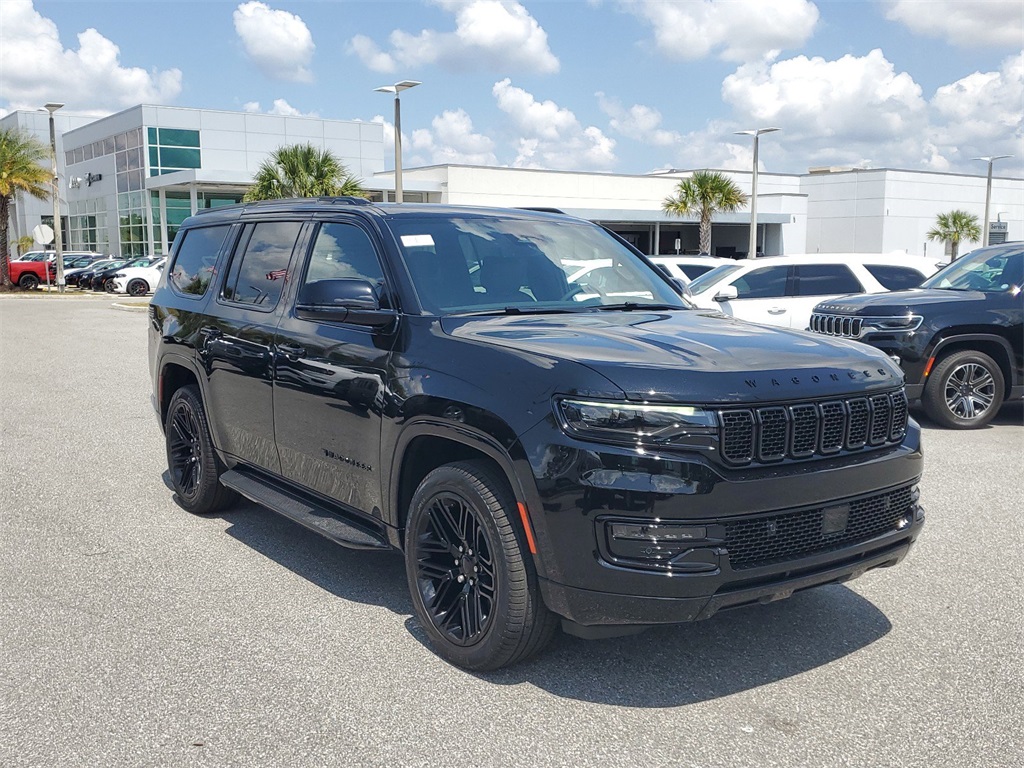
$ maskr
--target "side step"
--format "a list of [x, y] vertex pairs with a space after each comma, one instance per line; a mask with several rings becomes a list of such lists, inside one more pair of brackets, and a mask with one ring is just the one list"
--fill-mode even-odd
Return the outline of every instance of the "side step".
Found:
[[347, 548], [366, 550], [392, 549], [383, 533], [344, 517], [331, 509], [307, 497], [243, 469], [226, 471], [220, 478], [221, 483], [254, 502], [295, 522]]

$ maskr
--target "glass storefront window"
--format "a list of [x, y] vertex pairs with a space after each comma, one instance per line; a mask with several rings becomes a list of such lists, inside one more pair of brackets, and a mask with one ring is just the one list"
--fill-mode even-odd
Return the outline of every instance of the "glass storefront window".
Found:
[[158, 142], [161, 146], [184, 147], [192, 147], [197, 148], [200, 146], [199, 137], [199, 131], [178, 129], [160, 128], [158, 131]]
[[181, 168], [200, 168], [200, 149], [160, 146], [160, 166], [166, 168], [170, 167]]
[[114, 138], [115, 150], [119, 152], [127, 149], [127, 139], [125, 134], [119, 134], [112, 137]]
[[108, 137], [103, 140], [103, 152], [104, 156], [111, 154], [115, 151], [115, 143], [113, 137]]

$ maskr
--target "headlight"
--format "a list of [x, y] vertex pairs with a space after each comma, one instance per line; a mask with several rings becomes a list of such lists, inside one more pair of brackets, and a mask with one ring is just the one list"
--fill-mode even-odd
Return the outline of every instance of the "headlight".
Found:
[[906, 332], [913, 331], [920, 327], [923, 321], [923, 317], [911, 314], [887, 317], [867, 317], [863, 318], [863, 328], [867, 331], [879, 331], [883, 332], [887, 331]]
[[618, 443], [663, 446], [686, 442], [686, 438], [696, 435], [712, 435], [717, 432], [718, 422], [716, 414], [698, 407], [678, 405], [655, 405], [582, 401], [564, 399], [557, 402], [557, 411], [564, 429], [571, 435]]

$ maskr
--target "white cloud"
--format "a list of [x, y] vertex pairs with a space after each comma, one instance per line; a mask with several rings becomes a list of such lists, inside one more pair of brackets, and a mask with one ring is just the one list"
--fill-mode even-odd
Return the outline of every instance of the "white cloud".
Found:
[[670, 146], [679, 142], [682, 137], [679, 133], [661, 128], [662, 116], [659, 110], [644, 105], [634, 104], [627, 111], [619, 102], [606, 96], [603, 92], [597, 92], [600, 109], [610, 118], [609, 125], [615, 131], [629, 138], [648, 144], [661, 147]]
[[[319, 117], [318, 112], [303, 112], [292, 106], [284, 99], [275, 99], [272, 104], [271, 108], [264, 113], [266, 114], [285, 116]], [[243, 111], [250, 113], [263, 113], [260, 102], [254, 101], [243, 104]]]
[[510, 79], [506, 78], [494, 84], [492, 91], [499, 108], [511, 118], [512, 123], [523, 135], [517, 139], [517, 156], [513, 164], [518, 167], [539, 167], [557, 169], [609, 169], [616, 163], [615, 142], [595, 126], [583, 127], [573, 113], [549, 100], [539, 102], [529, 92], [511, 85]]
[[3, 78], [3, 95], [10, 109], [35, 109], [48, 101], [63, 100], [70, 109], [101, 115], [141, 103], [169, 103], [182, 91], [182, 73], [177, 69], [147, 71], [141, 68], [121, 66], [119, 47], [92, 27], [78, 34], [78, 50], [63, 49], [56, 24], [36, 11], [31, 0], [1, 0], [0, 5], [0, 27], [4, 35], [0, 49], [0, 72]]
[[1018, 48], [1024, 39], [1024, 5], [1018, 0], [983, 0], [979, 1], [951, 0], [889, 0], [887, 18], [902, 23], [914, 33], [930, 37], [944, 38], [948, 42], [959, 47], [979, 47], [1000, 46]]
[[742, 62], [775, 59], [781, 50], [797, 48], [811, 37], [819, 17], [817, 6], [808, 0], [698, 0], [687, 2], [666, 2], [662, 0], [623, 0], [623, 6], [651, 24], [657, 47], [664, 54], [672, 58], [687, 60], [699, 59], [715, 53], [724, 60]]
[[391, 51], [384, 51], [370, 38], [359, 34], [350, 40], [348, 47], [368, 68], [380, 72], [394, 72], [400, 67], [413, 68], [435, 63], [448, 70], [463, 71], [489, 69], [550, 73], [559, 71], [559, 61], [549, 49], [546, 33], [520, 3], [507, 0], [433, 0], [435, 4], [455, 15], [456, 29], [452, 32], [441, 32], [427, 29], [415, 35], [396, 28], [389, 37]]
[[264, 74], [275, 79], [298, 82], [311, 82], [314, 78], [309, 68], [315, 47], [310, 31], [300, 16], [281, 10], [276, 10], [257, 0], [239, 4], [233, 14], [234, 27], [247, 54]]
[[[891, 167], [977, 173], [979, 164], [970, 159], [978, 155], [1021, 154], [1024, 89], [1024, 63], [1018, 54], [1008, 57], [997, 72], [977, 72], [939, 88], [929, 102], [923, 97], [921, 87], [906, 73], [898, 73], [879, 50], [860, 57], [846, 56], [834, 61], [800, 56], [770, 65], [743, 65], [723, 81], [722, 97], [734, 110], [733, 118], [710, 122], [704, 129], [687, 134], [673, 147], [672, 163], [679, 168], [711, 167], [744, 170], [751, 166], [751, 139], [732, 135], [737, 130], [773, 125], [783, 129], [760, 139], [760, 166], [766, 170], [800, 170], [810, 166]], [[1020, 174], [1021, 160], [1003, 161], [1002, 171]]]
[[454, 163], [484, 165], [497, 165], [498, 161], [494, 152], [494, 141], [485, 135], [475, 132], [471, 118], [463, 109], [447, 110], [432, 120], [431, 130], [420, 129], [413, 132], [411, 146], [413, 151], [428, 153], [430, 158], [429, 162], [436, 164], [447, 163]]

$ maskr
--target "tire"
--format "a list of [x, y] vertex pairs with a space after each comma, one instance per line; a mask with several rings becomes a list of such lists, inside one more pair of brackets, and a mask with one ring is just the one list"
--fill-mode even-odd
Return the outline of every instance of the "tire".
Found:
[[1004, 394], [1004, 383], [1001, 370], [994, 360], [986, 354], [970, 350], [959, 350], [941, 359], [930, 375], [923, 394], [922, 403], [928, 416], [942, 426], [953, 429], [972, 429], [981, 427], [989, 423], [1002, 405]]
[[558, 618], [543, 604], [532, 559], [514, 522], [515, 501], [504, 478], [483, 461], [466, 461], [441, 466], [424, 477], [411, 500], [406, 529], [406, 572], [415, 612], [437, 654], [455, 665], [474, 671], [488, 671], [520, 662], [537, 653], [552, 639]]
[[149, 292], [149, 287], [145, 280], [139, 279], [133, 279], [126, 285], [126, 293], [132, 296], [143, 296]]
[[34, 274], [26, 273], [19, 279], [18, 284], [23, 290], [33, 290], [39, 287], [40, 282], [38, 277]]
[[115, 283], [113, 278], [109, 278], [103, 282], [103, 287], [106, 293], [115, 293]]
[[165, 425], [165, 436], [169, 474], [180, 505], [193, 514], [207, 514], [223, 510], [234, 504], [238, 498], [237, 493], [219, 483], [219, 479], [224, 470], [215, 454], [201, 397], [198, 389], [194, 384], [178, 389], [172, 397], [167, 413]]

